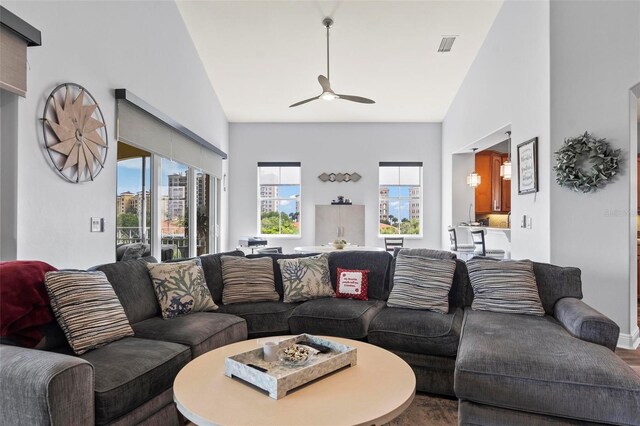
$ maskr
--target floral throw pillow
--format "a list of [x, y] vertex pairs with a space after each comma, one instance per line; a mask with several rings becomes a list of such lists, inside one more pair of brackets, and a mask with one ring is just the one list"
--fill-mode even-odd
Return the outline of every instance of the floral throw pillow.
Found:
[[335, 293], [332, 287], [329, 269], [327, 253], [318, 256], [292, 259], [278, 259], [278, 263], [282, 274], [284, 293], [283, 301], [287, 303], [298, 302], [324, 297], [334, 297]]
[[188, 261], [167, 263], [148, 263], [147, 265], [157, 298], [160, 305], [163, 318], [169, 319], [195, 312], [212, 311], [218, 308], [214, 302], [205, 280], [203, 270], [197, 259]]

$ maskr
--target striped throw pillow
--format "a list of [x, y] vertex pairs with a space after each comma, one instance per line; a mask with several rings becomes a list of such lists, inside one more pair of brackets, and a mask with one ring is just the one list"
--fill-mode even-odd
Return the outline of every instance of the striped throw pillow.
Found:
[[215, 311], [218, 307], [214, 302], [205, 280], [200, 258], [191, 260], [165, 263], [146, 263], [161, 310], [164, 319], [169, 319], [195, 312]]
[[222, 265], [223, 287], [222, 302], [226, 305], [235, 303], [269, 301], [279, 301], [279, 295], [275, 288], [275, 283], [272, 258], [268, 257], [249, 259], [244, 257], [230, 256], [221, 256]]
[[392, 307], [427, 310], [433, 311], [445, 314], [449, 311], [448, 295], [452, 285], [456, 264], [455, 260], [449, 259], [434, 259], [417, 256], [408, 256], [399, 254], [395, 261], [395, 271], [393, 277], [393, 287], [386, 305]]
[[49, 296], [52, 309], [73, 351], [78, 355], [106, 344], [134, 334], [121, 304], [106, 276], [103, 272], [67, 271], [56, 271], [45, 274], [45, 285]]
[[540, 298], [533, 269], [533, 262], [527, 260], [515, 261], [509, 260], [499, 261], [475, 258], [467, 262], [467, 266], [471, 283], [474, 293], [474, 298], [471, 306], [473, 310], [480, 310], [504, 313], [524, 314], [541, 316], [545, 314]]

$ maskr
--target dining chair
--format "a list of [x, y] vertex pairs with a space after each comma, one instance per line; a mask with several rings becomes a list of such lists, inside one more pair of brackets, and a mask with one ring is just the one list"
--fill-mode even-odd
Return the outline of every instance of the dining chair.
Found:
[[404, 244], [404, 238], [402, 237], [386, 237], [385, 239], [384, 237], [386, 251], [387, 251], [393, 254], [396, 248], [402, 248]]
[[505, 251], [500, 249], [486, 249], [485, 234], [484, 230], [472, 230], [471, 234], [475, 248], [474, 254], [498, 259], [504, 259], [505, 255]]
[[471, 258], [475, 250], [475, 244], [458, 244], [457, 239], [457, 235], [455, 227], [448, 227], [448, 231], [450, 240], [450, 251], [457, 255], [460, 259], [465, 260]]

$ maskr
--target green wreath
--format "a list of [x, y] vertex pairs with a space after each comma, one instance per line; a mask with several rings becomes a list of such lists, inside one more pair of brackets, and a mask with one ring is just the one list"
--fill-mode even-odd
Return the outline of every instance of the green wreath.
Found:
[[[619, 170], [620, 149], [612, 149], [606, 139], [599, 139], [586, 132], [584, 134], [573, 138], [565, 139], [564, 145], [555, 154], [556, 164], [553, 168], [556, 173], [556, 182], [561, 186], [567, 187], [577, 192], [589, 193], [603, 187], [612, 180]], [[584, 170], [580, 165], [587, 162], [593, 164], [589, 170]]]

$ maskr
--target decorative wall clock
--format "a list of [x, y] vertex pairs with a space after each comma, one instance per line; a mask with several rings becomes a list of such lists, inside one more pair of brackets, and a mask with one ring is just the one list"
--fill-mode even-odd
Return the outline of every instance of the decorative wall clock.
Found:
[[93, 96], [83, 87], [74, 83], [65, 83], [56, 87], [49, 96], [45, 104], [42, 120], [44, 141], [45, 147], [53, 165], [63, 178], [72, 183], [77, 183], [93, 181], [104, 167], [108, 149], [108, 141], [106, 125], [102, 112]]

